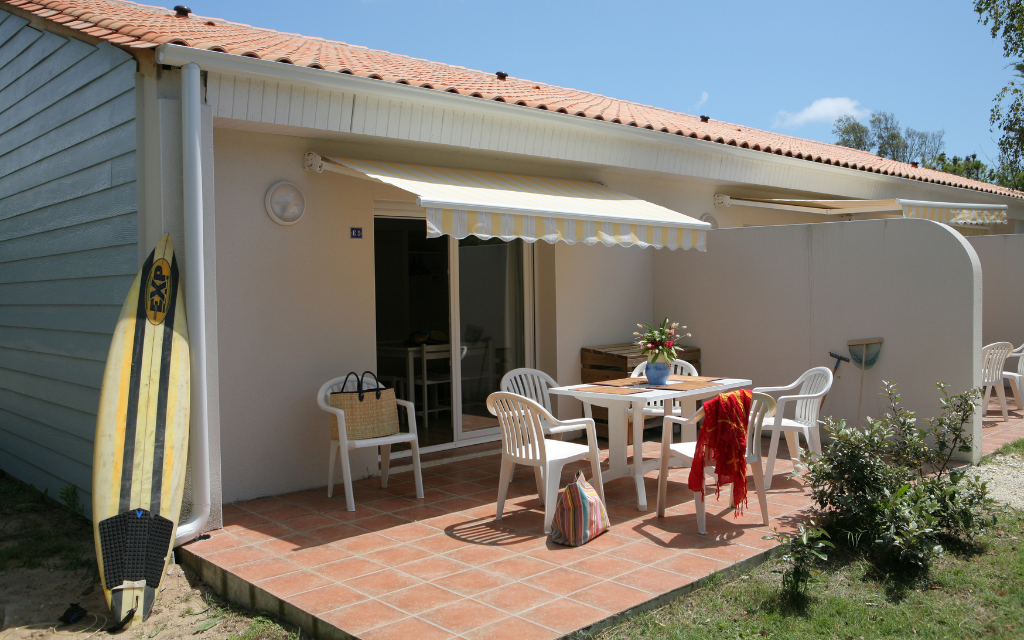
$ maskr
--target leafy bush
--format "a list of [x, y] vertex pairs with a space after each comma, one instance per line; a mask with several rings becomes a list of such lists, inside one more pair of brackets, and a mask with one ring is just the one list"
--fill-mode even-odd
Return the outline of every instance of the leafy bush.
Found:
[[816, 522], [812, 519], [808, 526], [799, 524], [799, 533], [793, 536], [779, 532], [776, 528], [773, 534], [763, 536], [762, 539], [774, 539], [787, 547], [782, 559], [788, 566], [783, 572], [782, 583], [784, 592], [791, 596], [802, 594], [815, 573], [812, 567], [817, 560], [825, 561], [828, 559], [824, 549], [835, 547], [830, 541], [822, 539], [830, 536], [825, 530], [816, 526]]
[[843, 534], [850, 546], [857, 547], [864, 541], [869, 542], [871, 552], [925, 569], [931, 559], [942, 553], [944, 539], [970, 539], [985, 526], [982, 510], [990, 504], [985, 483], [950, 466], [955, 453], [971, 451], [970, 440], [965, 428], [973, 419], [982, 394], [975, 389], [950, 396], [947, 384], [936, 384], [942, 395], [943, 414], [919, 426], [915, 413], [902, 408], [900, 394], [892, 383], [884, 382], [884, 393], [888, 400], [888, 410], [881, 419], [868, 418], [865, 429], [850, 428], [841, 420], [826, 418], [823, 422], [833, 439], [820, 456], [811, 457], [805, 452], [802, 461], [807, 470], [805, 475], [826, 528]]

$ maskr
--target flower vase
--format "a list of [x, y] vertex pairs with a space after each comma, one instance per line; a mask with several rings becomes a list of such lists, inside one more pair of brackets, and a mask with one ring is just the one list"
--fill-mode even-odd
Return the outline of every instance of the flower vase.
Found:
[[654, 362], [648, 362], [645, 372], [648, 383], [653, 386], [658, 386], [667, 384], [671, 370], [671, 366], [668, 362], [659, 360]]

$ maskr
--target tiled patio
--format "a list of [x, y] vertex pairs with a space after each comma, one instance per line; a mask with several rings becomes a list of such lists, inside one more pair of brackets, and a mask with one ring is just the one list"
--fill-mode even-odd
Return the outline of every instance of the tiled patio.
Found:
[[982, 451], [983, 455], [989, 455], [1007, 443], [1024, 438], [1024, 411], [1017, 409], [1013, 399], [1008, 399], [1009, 416], [1007, 421], [1003, 421], [998, 402], [990, 399], [988, 410], [984, 416], [982, 433], [983, 443]]
[[[650, 512], [638, 512], [634, 482], [626, 477], [605, 485], [612, 529], [580, 549], [551, 545], [542, 533], [542, 510], [536, 497], [532, 470], [517, 467], [503, 520], [494, 520], [500, 458], [492, 454], [424, 468], [425, 500], [415, 500], [411, 472], [393, 474], [388, 489], [380, 490], [378, 477], [357, 482], [357, 511], [345, 511], [341, 484], [330, 500], [323, 488], [225, 506], [224, 527], [210, 539], [185, 546], [180, 560], [201, 572], [204, 581], [235, 602], [277, 614], [318, 638], [357, 636], [364, 639], [505, 638], [555, 638], [602, 621], [635, 607], [653, 606], [686, 591], [707, 575], [759, 562], [774, 543], [760, 539], [772, 526], [791, 530], [810, 502], [799, 481], [782, 472], [793, 468], [788, 460], [780, 459], [769, 499], [770, 526], [762, 525], [752, 485], [751, 506], [743, 516], [734, 519], [727, 490], [717, 499], [710, 494], [706, 536], [697, 534], [695, 508], [684, 469], [672, 471], [667, 518], [656, 517], [656, 472], [646, 477]], [[656, 457], [657, 443], [646, 442], [646, 457]], [[569, 468], [562, 474], [563, 485], [573, 477]]]

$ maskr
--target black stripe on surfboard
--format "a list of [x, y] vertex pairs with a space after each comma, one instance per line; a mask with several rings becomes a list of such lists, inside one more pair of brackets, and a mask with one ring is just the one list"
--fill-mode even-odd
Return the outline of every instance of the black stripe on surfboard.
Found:
[[145, 304], [148, 274], [154, 261], [155, 249], [142, 265], [136, 310], [136, 314], [126, 419], [121, 474], [119, 505], [118, 513], [122, 513], [130, 509], [131, 493], [135, 448], [136, 431], [142, 371], [143, 349], [148, 321]]
[[165, 434], [167, 418], [167, 403], [173, 343], [173, 335], [178, 287], [178, 270], [176, 258], [172, 255], [168, 287], [169, 295], [164, 323], [164, 334], [162, 342], [158, 397], [154, 442], [150, 512], [155, 515], [161, 515], [162, 486], [164, 459]]

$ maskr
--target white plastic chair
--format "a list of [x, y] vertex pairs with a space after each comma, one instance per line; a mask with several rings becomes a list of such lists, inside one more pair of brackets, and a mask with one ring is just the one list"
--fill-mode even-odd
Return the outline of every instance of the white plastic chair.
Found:
[[[771, 489], [780, 433], [785, 433], [789, 449], [791, 459], [798, 460], [799, 446], [799, 435], [803, 435], [809, 449], [816, 454], [821, 454], [820, 428], [818, 422], [818, 413], [824, 397], [830, 390], [833, 380], [832, 371], [827, 367], [817, 367], [804, 372], [793, 384], [783, 387], [766, 387], [754, 388], [752, 392], [766, 394], [773, 392], [788, 391], [800, 387], [796, 395], [781, 396], [776, 400], [777, 406], [773, 420], [764, 423], [763, 429], [772, 431], [772, 438], [765, 470], [766, 488]], [[790, 401], [795, 403], [794, 419], [784, 418], [786, 406]]]
[[[386, 489], [388, 482], [391, 445], [409, 441], [411, 448], [416, 496], [420, 499], [424, 498], [418, 443], [415, 406], [412, 402], [398, 399], [397, 404], [405, 409], [410, 432], [377, 438], [348, 441], [344, 411], [330, 405], [330, 394], [345, 391], [352, 391], [356, 389], [356, 381], [350, 379], [346, 386], [344, 377], [338, 377], [325, 383], [318, 392], [317, 401], [321, 409], [336, 416], [339, 439], [331, 441], [330, 450], [328, 485], [328, 497], [333, 496], [335, 459], [340, 451], [347, 510], [355, 511], [350, 462], [348, 452], [355, 448], [380, 447], [380, 461], [381, 486]], [[363, 380], [364, 390], [377, 388], [372, 376], [364, 376]]]
[[1003, 369], [1006, 360], [1013, 350], [1013, 344], [1006, 342], [998, 342], [984, 346], [982, 353], [982, 385], [984, 389], [981, 406], [983, 416], [987, 413], [988, 401], [993, 388], [999, 400], [1004, 421], [1008, 420], [1008, 413], [1003, 379], [1004, 375]]
[[[521, 395], [505, 392], [496, 392], [489, 395], [486, 402], [488, 410], [499, 419], [502, 438], [502, 454], [496, 510], [496, 519], [501, 520], [508, 487], [516, 464], [534, 467], [538, 476], [539, 497], [545, 507], [544, 534], [550, 534], [560, 482], [561, 472], [565, 464], [586, 459], [590, 459], [592, 472], [591, 482], [603, 502], [605, 497], [593, 418], [582, 418], [560, 422], [538, 403]], [[586, 429], [588, 445], [545, 439], [543, 425], [546, 421], [560, 432]]]
[[504, 392], [512, 393], [526, 397], [543, 406], [547, 412], [552, 413], [551, 400], [548, 388], [559, 386], [557, 382], [548, 374], [540, 370], [528, 368], [517, 368], [506, 373], [501, 379], [499, 389]]
[[1022, 404], [1022, 390], [1024, 390], [1024, 343], [1022, 346], [1010, 353], [1006, 358], [1018, 358], [1018, 363], [1017, 372], [1003, 371], [1003, 377], [1009, 380], [1011, 384], [1011, 389], [1015, 399], [1016, 405], [1018, 410], [1024, 410], [1024, 404]]
[[[688, 362], [676, 358], [672, 363], [670, 375], [691, 376], [697, 376], [698, 372], [694, 366]], [[648, 401], [643, 410], [643, 416], [661, 416], [664, 412], [663, 407], [664, 401]], [[644, 361], [634, 368], [630, 375], [631, 378], [635, 378], [644, 377], [648, 362]], [[674, 415], [681, 415], [681, 407], [678, 403], [674, 403], [671, 412]], [[631, 413], [628, 418], [631, 419]]]
[[[705, 417], [703, 407], [692, 416], [686, 419], [674, 416], [666, 416], [663, 426], [660, 470], [658, 483], [658, 517], [664, 517], [666, 508], [668, 475], [670, 459], [675, 458], [682, 461], [684, 467], [692, 466], [695, 455], [697, 436], [697, 423]], [[754, 392], [748, 418], [746, 460], [753, 476], [762, 516], [763, 524], [767, 525], [769, 520], [767, 508], [766, 490], [761, 457], [761, 431], [765, 417], [774, 415], [776, 410], [776, 402], [771, 396]], [[704, 497], [695, 490], [694, 495], [697, 510], [698, 530], [700, 534], [706, 534]], [[676, 424], [681, 425], [682, 442], [673, 444], [673, 428]], [[705, 466], [705, 473], [709, 470], [713, 467]]]

